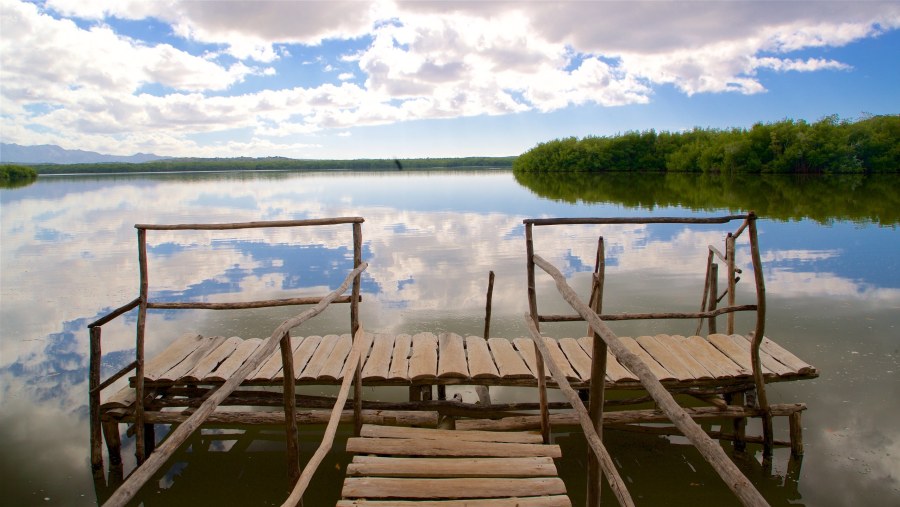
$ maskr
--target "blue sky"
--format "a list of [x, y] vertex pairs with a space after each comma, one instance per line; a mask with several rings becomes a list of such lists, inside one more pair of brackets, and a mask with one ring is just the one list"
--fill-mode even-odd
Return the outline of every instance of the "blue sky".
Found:
[[543, 141], [568, 136], [609, 135], [630, 130], [678, 130], [699, 127], [742, 127], [789, 118], [813, 121], [833, 113], [850, 120], [868, 114], [900, 114], [900, 2], [854, 1], [580, 1], [454, 2], [86, 0], [0, 1], [0, 139], [23, 145], [49, 144], [120, 155], [138, 153], [203, 157], [384, 158], [516, 155]]

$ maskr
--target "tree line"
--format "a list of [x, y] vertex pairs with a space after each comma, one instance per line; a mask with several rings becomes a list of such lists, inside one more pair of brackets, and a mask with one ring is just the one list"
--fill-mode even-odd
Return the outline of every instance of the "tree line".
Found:
[[38, 174], [35, 169], [25, 166], [13, 164], [2, 164], [0, 167], [0, 187], [8, 188], [12, 188], [29, 184], [37, 178]]
[[319, 170], [385, 171], [460, 168], [510, 168], [515, 157], [474, 157], [452, 158], [385, 159], [329, 160], [309, 160], [274, 157], [254, 158], [240, 157], [238, 158], [177, 158], [138, 163], [103, 163], [81, 164], [35, 164], [31, 166], [41, 174], [116, 173], [209, 171], [286, 171]]
[[512, 165], [515, 173], [540, 172], [666, 171], [681, 172], [810, 173], [861, 173], [900, 172], [900, 115], [871, 116], [857, 121], [841, 120], [834, 114], [813, 123], [788, 119], [773, 123], [757, 123], [749, 129], [697, 129], [678, 133], [649, 131], [627, 133], [609, 137], [564, 138], [542, 143], [518, 157]]

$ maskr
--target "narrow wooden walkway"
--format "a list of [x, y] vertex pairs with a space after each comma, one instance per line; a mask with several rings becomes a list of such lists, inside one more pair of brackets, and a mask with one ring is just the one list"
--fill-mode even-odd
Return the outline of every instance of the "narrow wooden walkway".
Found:
[[540, 434], [535, 432], [498, 432], [466, 431], [363, 425], [360, 437], [347, 439], [347, 451], [357, 454], [348, 468], [339, 507], [363, 505], [403, 505], [410, 503], [420, 506], [432, 504], [447, 507], [460, 506], [571, 506], [564, 483], [558, 476], [553, 459], [562, 456], [558, 445], [544, 445]]
[[[363, 382], [368, 385], [457, 384], [504, 385], [536, 385], [534, 348], [530, 339], [463, 337], [454, 333], [409, 335], [367, 334], [362, 372]], [[746, 336], [714, 334], [706, 338], [697, 336], [659, 335], [620, 339], [643, 360], [666, 387], [719, 386], [751, 382], [750, 343]], [[259, 339], [211, 337], [188, 334], [178, 339], [160, 354], [147, 362], [145, 385], [154, 387], [221, 384], [246, 361], [261, 343]], [[292, 338], [295, 377], [298, 384], [334, 384], [342, 382], [341, 372], [352, 343], [348, 334]], [[590, 385], [592, 337], [545, 339], [548, 348], [574, 387]], [[766, 382], [793, 380], [818, 377], [818, 370], [766, 337], [760, 350]], [[244, 381], [244, 385], [280, 385], [283, 381], [280, 355], [277, 351]], [[607, 358], [607, 388], [642, 388], [636, 376], [609, 354]], [[104, 402], [103, 409], [130, 405], [129, 389], [125, 389]]]

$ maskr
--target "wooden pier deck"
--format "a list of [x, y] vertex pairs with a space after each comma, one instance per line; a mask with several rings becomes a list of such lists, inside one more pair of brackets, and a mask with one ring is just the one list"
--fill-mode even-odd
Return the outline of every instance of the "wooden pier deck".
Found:
[[559, 477], [553, 459], [562, 457], [559, 445], [544, 444], [539, 432], [505, 432], [467, 431], [363, 425], [360, 437], [349, 438], [346, 451], [356, 454], [348, 467], [338, 507], [365, 505], [379, 506], [412, 504], [425, 507], [431, 502], [444, 507], [519, 505], [524, 506], [571, 506], [565, 485]]
[[[386, 334], [367, 333], [363, 351], [362, 381], [367, 385], [437, 385], [460, 384], [474, 385], [533, 386], [537, 384], [534, 348], [531, 338], [484, 338], [451, 333]], [[636, 354], [643, 359], [663, 385], [672, 388], [724, 386], [752, 383], [750, 341], [742, 335], [713, 334], [706, 338], [698, 336], [661, 335], [619, 338]], [[176, 340], [160, 354], [148, 361], [145, 371], [145, 386], [161, 388], [176, 386], [222, 384], [249, 358], [263, 341], [258, 339], [224, 338], [186, 334]], [[350, 334], [291, 338], [296, 384], [339, 384], [351, 344]], [[573, 387], [590, 386], [593, 337], [555, 339], [544, 338], [549, 350]], [[766, 337], [760, 349], [765, 380], [771, 382], [816, 378], [818, 370]], [[282, 355], [277, 350], [244, 381], [244, 385], [283, 385]], [[608, 351], [606, 378], [607, 389], [642, 389], [636, 375], [623, 366]], [[103, 403], [103, 409], [128, 407], [133, 400], [133, 389], [125, 388]]]

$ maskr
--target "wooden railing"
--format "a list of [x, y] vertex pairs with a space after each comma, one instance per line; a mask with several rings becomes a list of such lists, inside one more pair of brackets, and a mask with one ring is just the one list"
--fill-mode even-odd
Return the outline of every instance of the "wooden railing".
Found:
[[[751, 359], [764, 430], [764, 456], [771, 456], [772, 441], [771, 414], [766, 397], [759, 356], [759, 347], [763, 337], [765, 313], [765, 294], [754, 212], [745, 215], [705, 218], [682, 218], [678, 217], [534, 219], [525, 220], [529, 313], [527, 320], [536, 347], [536, 361], [541, 408], [541, 429], [546, 442], [550, 438], [550, 419], [545, 390], [544, 363], [548, 364], [554, 379], [575, 409], [590, 445], [588, 480], [588, 505], [599, 505], [599, 487], [603, 471], [610, 477], [609, 481], [621, 505], [628, 505], [631, 499], [618, 491], [619, 474], [610, 467], [601, 439], [607, 348], [627, 368], [637, 375], [647, 392], [675, 425], [698, 449], [745, 505], [767, 505], [764, 499], [721, 449], [675, 401], [639, 357], [629, 351], [606, 324], [606, 320], [708, 318], [713, 329], [715, 316], [723, 314], [729, 315], [728, 330], [733, 333], [733, 313], [739, 311], [757, 311], [757, 320], [751, 346]], [[657, 223], [723, 224], [734, 220], [744, 220], [736, 232], [726, 237], [726, 255], [722, 256], [711, 246], [702, 304], [700, 312], [684, 312], [601, 315], [605, 265], [603, 237], [599, 239], [589, 305], [585, 304], [567, 284], [563, 275], [553, 265], [534, 253], [533, 226], [569, 224], [639, 224]], [[540, 333], [540, 322], [583, 321], [588, 323], [588, 333], [594, 336], [589, 407], [585, 407], [549, 355]], [[735, 240], [744, 230], [748, 230], [756, 287], [757, 305], [735, 305], [736, 268], [734, 262]], [[550, 274], [563, 298], [572, 306], [578, 315], [540, 315], [537, 308], [535, 265]], [[711, 258], [715, 254], [723, 257], [729, 267], [728, 307], [716, 308], [715, 303], [719, 298], [714, 280], [715, 268]]]

